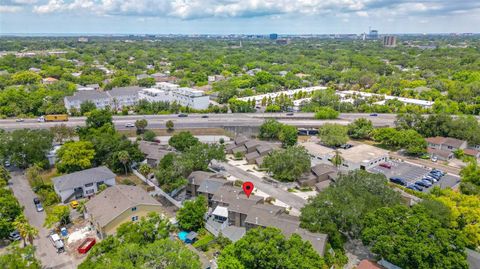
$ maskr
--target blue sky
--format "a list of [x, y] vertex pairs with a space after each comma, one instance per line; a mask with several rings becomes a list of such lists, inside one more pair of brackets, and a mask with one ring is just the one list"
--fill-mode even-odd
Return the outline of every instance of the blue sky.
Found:
[[273, 32], [287, 34], [360, 33], [368, 31], [369, 27], [378, 29], [380, 33], [437, 33], [460, 32], [478, 32], [480, 21], [480, 0], [302, 0], [120, 0], [0, 0], [0, 33], [76, 33], [99, 34], [117, 33], [186, 34], [211, 34], [248, 33], [265, 34]]

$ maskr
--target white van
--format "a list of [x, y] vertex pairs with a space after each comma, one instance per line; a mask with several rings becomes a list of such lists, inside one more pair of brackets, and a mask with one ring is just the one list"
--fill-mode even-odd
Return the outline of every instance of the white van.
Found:
[[55, 233], [50, 235], [50, 239], [52, 242], [52, 243], [57, 250], [57, 253], [61, 253], [65, 251], [64, 246], [63, 240], [60, 238], [58, 234]]

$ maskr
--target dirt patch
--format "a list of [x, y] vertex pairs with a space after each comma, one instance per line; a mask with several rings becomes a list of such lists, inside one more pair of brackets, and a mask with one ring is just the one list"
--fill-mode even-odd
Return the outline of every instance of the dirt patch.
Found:
[[131, 173], [130, 173], [126, 175], [125, 174], [117, 175], [116, 178], [116, 183], [122, 185], [133, 185], [138, 186], [142, 188], [146, 191], [149, 191], [149, 185], [147, 184], [136, 176], [135, 174]]
[[88, 254], [82, 254], [78, 253], [78, 247], [88, 238], [94, 238], [98, 244], [99, 240], [100, 239], [96, 236], [96, 232], [94, 227], [86, 220], [83, 219], [78, 221], [72, 226], [68, 228], [68, 236], [64, 240], [66, 248], [66, 252], [71, 256], [77, 259], [81, 259], [85, 258]]

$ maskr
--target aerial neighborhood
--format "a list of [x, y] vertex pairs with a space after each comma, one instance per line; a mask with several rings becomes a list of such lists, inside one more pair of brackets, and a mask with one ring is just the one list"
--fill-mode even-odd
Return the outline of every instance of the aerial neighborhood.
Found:
[[10, 37], [0, 41], [0, 268], [182, 268], [191, 269], [360, 268], [480, 268], [480, 112], [479, 89], [478, 40], [467, 36], [405, 36], [379, 35], [373, 29], [370, 34], [354, 35], [302, 36], [276, 35], [172, 36], [143, 35], [62, 37]]

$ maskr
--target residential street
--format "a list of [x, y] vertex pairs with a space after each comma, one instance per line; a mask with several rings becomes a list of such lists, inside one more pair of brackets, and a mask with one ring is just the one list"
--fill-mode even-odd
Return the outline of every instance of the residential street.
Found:
[[221, 164], [229, 174], [242, 180], [243, 181], [250, 181], [254, 183], [255, 187], [269, 195], [289, 205], [298, 210], [304, 207], [307, 201], [298, 196], [283, 189], [270, 184], [266, 183], [260, 178], [237, 167], [231, 165], [227, 163], [222, 162]]
[[33, 241], [36, 248], [36, 255], [41, 261], [43, 268], [50, 269], [68, 269], [72, 268], [73, 269], [77, 267], [73, 262], [72, 258], [65, 253], [57, 254], [56, 250], [48, 238], [49, 234], [49, 230], [43, 227], [44, 220], [46, 215], [45, 212], [36, 212], [33, 202], [35, 195], [22, 172], [15, 171], [11, 173], [12, 177], [11, 182], [11, 187], [20, 204], [24, 206], [24, 213], [30, 224], [36, 227], [39, 231], [39, 236]]

